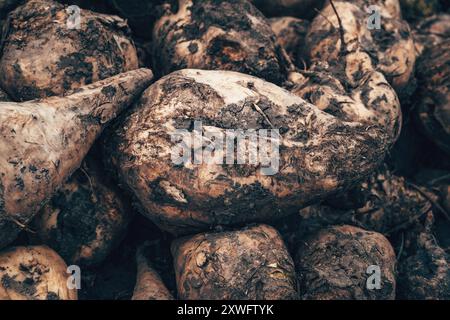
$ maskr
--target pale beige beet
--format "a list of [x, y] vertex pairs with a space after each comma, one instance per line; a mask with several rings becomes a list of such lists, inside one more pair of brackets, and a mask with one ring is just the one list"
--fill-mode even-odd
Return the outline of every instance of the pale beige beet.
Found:
[[[200, 230], [207, 230], [216, 225], [232, 225], [258, 221], [265, 222], [295, 213], [302, 207], [348, 187], [372, 172], [376, 168], [395, 139], [398, 132], [399, 108], [395, 95], [387, 84], [381, 89], [393, 103], [357, 104], [360, 109], [352, 110], [356, 115], [343, 121], [337, 117], [321, 111], [315, 106], [275, 85], [247, 75], [229, 71], [213, 71], [186, 69], [171, 74], [154, 83], [144, 94], [133, 110], [124, 118], [124, 122], [114, 127], [114, 132], [105, 143], [104, 158], [108, 166], [117, 172], [120, 181], [134, 193], [142, 208], [143, 213], [164, 229], [177, 234], [191, 233]], [[262, 165], [249, 163], [239, 164], [235, 161], [231, 164], [224, 164], [224, 151], [218, 150], [217, 157], [219, 162], [195, 164], [190, 161], [180, 164], [173, 163], [172, 154], [178, 144], [171, 137], [177, 129], [183, 129], [199, 138], [200, 130], [194, 130], [194, 121], [201, 121], [204, 125], [203, 133], [218, 131], [224, 134], [226, 129], [279, 129], [280, 136], [272, 136], [280, 145], [279, 154], [271, 153], [271, 159], [280, 161]], [[372, 73], [370, 81], [384, 81], [380, 73]], [[377, 91], [373, 90], [370, 101], [375, 100]]]
[[0, 248], [14, 240], [20, 230], [24, 229], [36, 214], [79, 166], [92, 145], [105, 126], [130, 104], [152, 81], [152, 71], [145, 69], [140, 69], [113, 77], [79, 89], [67, 97], [54, 97], [41, 100], [22, 103], [5, 102], [0, 104]]
[[[356, 1], [334, 1], [336, 12], [330, 4], [326, 5], [321, 12], [312, 22], [307, 38], [307, 44], [312, 62], [326, 62], [331, 65], [335, 64], [343, 65], [342, 56], [347, 52], [353, 53], [358, 49], [368, 55], [372, 61], [374, 66], [380, 70], [389, 82], [401, 96], [409, 94], [410, 81], [412, 80], [416, 55], [412, 34], [408, 24], [399, 17], [398, 1], [360, 0]], [[369, 29], [367, 24], [370, 14], [364, 10], [371, 5], [375, 5], [379, 8], [380, 20], [380, 29]]]
[[0, 252], [0, 300], [77, 300], [77, 290], [68, 288], [68, 279], [70, 275], [67, 271], [67, 265], [57, 253], [45, 246], [30, 246], [28, 247], [13, 247]]
[[173, 297], [165, 285], [159, 274], [157, 272], [153, 267], [149, 258], [147, 254], [147, 250], [148, 246], [145, 244], [138, 248], [136, 253], [137, 271], [137, 276], [136, 283], [133, 294], [132, 300], [173, 300]]

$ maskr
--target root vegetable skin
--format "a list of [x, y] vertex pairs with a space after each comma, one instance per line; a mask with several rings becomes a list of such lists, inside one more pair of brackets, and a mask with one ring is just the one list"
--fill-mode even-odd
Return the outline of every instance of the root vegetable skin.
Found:
[[[314, 65], [304, 77], [295, 80], [295, 85], [290, 91], [296, 95], [315, 105], [321, 110], [330, 114], [344, 121], [369, 125], [374, 125], [382, 127], [386, 131], [389, 147], [396, 141], [400, 133], [402, 115], [399, 101], [395, 92], [380, 72], [375, 71], [366, 52], [357, 51], [342, 56], [340, 64], [329, 65], [320, 63]], [[351, 90], [345, 89], [348, 84], [352, 86]]]
[[400, 268], [398, 296], [400, 299], [421, 300], [450, 300], [450, 269], [449, 265], [450, 259], [450, 255], [442, 248], [438, 244], [432, 230], [432, 226], [434, 222], [433, 214], [430, 212], [425, 221], [425, 225], [413, 240], [415, 248], [413, 253], [403, 261], [400, 262]]
[[90, 159], [85, 164], [82, 169], [78, 170], [41, 211], [33, 222], [33, 228], [37, 233], [39, 240], [56, 250], [68, 263], [79, 265], [96, 265], [102, 262], [124, 237], [131, 215], [130, 209], [124, 202], [119, 190], [107, 184], [97, 164]]
[[386, 170], [376, 172], [365, 182], [361, 186], [361, 196], [367, 200], [358, 208], [352, 208], [352, 210], [340, 209], [321, 204], [311, 206], [300, 211], [304, 226], [310, 224], [316, 227], [322, 227], [342, 223], [355, 224], [369, 230], [375, 231], [387, 235], [391, 235], [395, 232], [401, 231], [407, 229], [413, 225], [418, 218], [431, 209], [431, 202], [421, 193], [424, 191], [419, 191], [408, 185], [403, 177], [396, 176]]
[[421, 55], [426, 48], [433, 47], [441, 43], [446, 39], [450, 38], [450, 14], [441, 13], [430, 17], [421, 21], [415, 27], [413, 33], [417, 55]]
[[0, 300], [77, 300], [77, 293], [76, 289], [68, 289], [67, 282], [69, 274], [67, 272], [67, 266], [61, 257], [55, 252], [49, 248], [44, 246], [32, 246], [28, 247], [14, 247], [0, 252]]
[[295, 275], [293, 263], [281, 238], [276, 230], [266, 225], [259, 225], [244, 230], [220, 233], [202, 234], [190, 238], [180, 239], [172, 243], [179, 298], [192, 300], [198, 299], [227, 300], [231, 299], [270, 300], [297, 299]]
[[278, 84], [285, 80], [285, 74], [288, 64], [280, 47], [276, 42], [275, 37], [266, 18], [250, 3], [244, 0], [226, 1], [204, 1], [180, 0], [177, 12], [166, 15], [156, 22], [153, 30], [154, 48], [154, 65], [159, 65], [160, 72], [164, 75], [176, 70], [187, 68], [214, 70], [230, 70], [250, 74]]
[[145, 251], [145, 246], [138, 248], [136, 255], [137, 269], [137, 279], [136, 284], [132, 298], [132, 300], [172, 300], [174, 299], [172, 295], [167, 288], [159, 275], [153, 267], [146, 256]]
[[152, 81], [151, 70], [141, 69], [116, 76], [79, 89], [71, 95], [64, 97], [53, 97], [38, 101], [19, 103], [6, 102], [0, 104], [0, 163], [0, 248], [13, 240], [21, 229], [25, 228], [34, 216], [66, 180], [80, 165], [83, 159], [103, 128], [134, 100]]
[[[371, 232], [355, 227], [343, 225], [321, 230], [303, 241], [298, 249], [295, 261], [298, 273], [301, 298], [308, 300], [348, 300], [354, 299], [361, 300], [388, 299], [393, 300], [395, 296], [396, 283], [395, 276], [396, 258], [393, 248], [387, 239], [379, 233]], [[366, 272], [370, 265], [379, 266], [381, 273], [381, 289], [370, 290], [366, 288], [367, 280], [369, 276]]]
[[128, 37], [130, 32], [125, 20], [115, 16], [104, 15], [86, 10], [80, 10], [81, 20], [80, 29], [71, 29], [67, 26], [69, 14], [65, 6], [50, 0], [32, 0], [12, 12], [9, 16], [6, 36], [4, 40], [3, 53], [0, 62], [0, 84], [15, 101], [23, 101], [55, 95], [61, 95], [73, 89], [128, 71], [138, 69], [138, 60], [136, 50], [132, 41]]
[[414, 43], [408, 24], [397, 17], [392, 15], [396, 10], [383, 5], [381, 1], [367, 1], [371, 4], [375, 4], [381, 8], [381, 29], [369, 30], [366, 26], [368, 15], [363, 9], [347, 1], [343, 2], [335, 2], [335, 6], [342, 23], [345, 45], [342, 44], [341, 34], [338, 19], [331, 5], [327, 5], [313, 21], [307, 36], [307, 45], [309, 49], [311, 62], [326, 61], [331, 64], [335, 62], [340, 63], [339, 59], [343, 51], [353, 52], [356, 46], [364, 45], [364, 52], [369, 52], [376, 57], [376, 65], [400, 95], [407, 87], [412, 77], [416, 58]]
[[418, 85], [415, 109], [416, 120], [423, 132], [442, 150], [450, 155], [450, 38], [425, 50], [418, 62], [417, 71]]
[[[310, 69], [292, 77], [295, 85], [291, 91], [324, 111], [333, 115], [341, 120], [362, 123], [367, 125], [374, 124], [383, 127], [387, 133], [390, 147], [397, 139], [401, 128], [402, 118], [399, 100], [395, 91], [389, 84], [383, 74], [377, 71], [377, 66], [373, 64], [372, 59], [363, 45], [371, 42], [370, 35], [365, 35], [366, 39], [359, 38], [358, 31], [367, 29], [358, 27], [358, 21], [364, 21], [362, 10], [351, 4], [346, 2], [339, 2], [335, 4], [337, 12], [346, 13], [340, 18], [345, 31], [343, 35], [329, 23], [339, 26], [337, 17], [330, 4], [312, 22], [307, 38], [307, 44], [310, 51], [311, 65]], [[345, 46], [340, 44], [345, 41]]]
[[[164, 77], [154, 84], [145, 92], [135, 108], [124, 120], [120, 127], [114, 127], [115, 132], [105, 144], [104, 158], [108, 167], [116, 170], [122, 183], [135, 194], [143, 208], [143, 213], [164, 229], [176, 234], [184, 234], [207, 229], [215, 225], [229, 225], [274, 219], [293, 213], [310, 202], [316, 201], [353, 184], [362, 179], [377, 167], [392, 140], [382, 127], [341, 121], [283, 89], [255, 77], [228, 71], [210, 71], [186, 69]], [[271, 129], [267, 119], [281, 132], [279, 171], [272, 175], [262, 175], [258, 165], [244, 164], [225, 165], [204, 163], [199, 165], [188, 163], [178, 166], [172, 162], [171, 151], [175, 145], [170, 136], [176, 128], [189, 130], [195, 120], [203, 121], [204, 125], [216, 128], [223, 132], [227, 129]], [[255, 105], [264, 110], [265, 116], [260, 114]]]

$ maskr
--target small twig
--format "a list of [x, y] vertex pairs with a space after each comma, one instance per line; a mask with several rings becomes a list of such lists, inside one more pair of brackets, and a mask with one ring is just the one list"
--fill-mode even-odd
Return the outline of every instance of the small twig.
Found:
[[416, 185], [410, 182], [407, 182], [408, 186], [409, 185], [423, 195], [427, 200], [431, 202], [433, 206], [437, 208], [444, 216], [450, 223], [450, 216], [444, 208], [438, 203], [428, 194], [419, 187]]
[[419, 219], [424, 215], [429, 212], [430, 212], [431, 207], [432, 206], [428, 205], [426, 210], [424, 210], [419, 214], [395, 227], [385, 232], [385, 234], [390, 235], [395, 232], [401, 230], [406, 227], [413, 223], [415, 221]]
[[275, 129], [274, 125], [272, 123], [268, 117], [264, 112], [257, 104], [259, 101], [255, 102], [257, 103], [253, 103], [253, 105], [256, 111], [261, 114], [266, 121], [272, 128], [273, 129]]
[[307, 65], [304, 59], [302, 58], [301, 57], [301, 61], [303, 65], [303, 71], [307, 71]]
[[340, 17], [334, 4], [333, 0], [330, 0], [330, 3], [335, 14], [337, 18], [339, 26], [339, 30], [341, 41], [341, 51], [344, 52], [347, 50], [346, 47], [346, 43], [344, 37], [344, 29], [342, 23], [342, 21]]
[[450, 174], [445, 174], [447, 175], [444, 175], [440, 177], [433, 179], [427, 182], [429, 185], [433, 185], [440, 181], [445, 180], [450, 178]]
[[83, 167], [80, 167], [80, 169], [84, 175], [85, 175], [88, 180], [90, 186], [91, 192], [91, 196], [94, 203], [96, 203], [98, 199], [97, 199], [93, 186], [92, 180], [88, 173], [87, 173]]
[[333, 30], [336, 30], [336, 28], [328, 17], [327, 17], [320, 11], [316, 8], [314, 8], [315, 12], [316, 12], [326, 20], [331, 26]]
[[37, 232], [33, 230], [27, 227], [27, 226], [16, 219], [11, 217], [10, 219], [22, 229], [26, 231], [27, 232], [29, 232], [34, 234]]
[[90, 188], [92, 192], [93, 190], [93, 186], [92, 181], [89, 175], [82, 166], [81, 168], [80, 166], [80, 169], [86, 177], [87, 178], [90, 185]]
[[281, 51], [281, 53], [286, 61], [288, 65], [288, 71], [292, 72], [296, 70], [296, 68], [294, 64], [284, 48], [282, 48]]

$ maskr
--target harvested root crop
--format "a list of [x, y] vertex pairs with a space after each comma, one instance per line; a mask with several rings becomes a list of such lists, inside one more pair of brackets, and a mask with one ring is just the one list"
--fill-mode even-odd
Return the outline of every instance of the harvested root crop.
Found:
[[68, 278], [70, 275], [67, 271], [67, 266], [63, 260], [56, 252], [45, 246], [31, 246], [27, 247], [13, 247], [0, 252], [0, 300], [77, 300], [77, 290], [68, 288]]
[[36, 214], [79, 166], [102, 129], [124, 109], [148, 86], [152, 79], [151, 70], [141, 69], [116, 76], [79, 89], [71, 95], [64, 97], [53, 97], [42, 100], [22, 103], [5, 102], [0, 105], [0, 248], [14, 240], [20, 230], [26, 229], [28, 224]]
[[419, 22], [416, 26], [413, 31], [414, 40], [417, 53], [420, 55], [422, 54], [425, 48], [430, 48], [435, 46], [441, 43], [445, 40], [450, 38], [450, 14], [443, 13], [432, 16]]
[[184, 299], [205, 299], [218, 300], [237, 299], [264, 300], [297, 299], [295, 274], [293, 262], [281, 238], [276, 230], [266, 225], [258, 225], [244, 230], [228, 232], [199, 234], [191, 238], [186, 238], [175, 241], [172, 245], [175, 265], [179, 298]]
[[252, 3], [268, 17], [279, 16], [293, 16], [303, 18], [312, 18], [317, 12], [313, 9], [319, 10], [323, 7], [324, 0], [291, 0], [287, 1], [283, 0], [251, 0]]
[[[20, 264], [8, 275], [0, 264], [0, 299], [68, 299], [68, 288], [47, 284], [54, 271], [82, 286], [76, 293], [81, 300], [266, 299], [336, 299], [340, 300], [449, 299], [450, 211], [450, 16], [443, 0], [23, 0], [0, 0], [0, 262], [3, 250], [45, 245], [64, 260], [73, 274], [51, 269], [55, 262], [41, 262], [47, 267]], [[178, 313], [209, 316], [211, 309], [185, 306]]]
[[137, 269], [137, 277], [136, 284], [133, 295], [132, 300], [173, 300], [173, 297], [165, 285], [163, 281], [157, 272], [153, 267], [149, 259], [147, 252], [147, 245], [144, 244], [138, 248], [136, 255]]
[[311, 229], [335, 224], [344, 223], [357, 225], [366, 229], [376, 231], [386, 235], [391, 235], [395, 233], [409, 228], [420, 218], [426, 214], [433, 207], [427, 197], [432, 197], [432, 193], [419, 189], [415, 186], [408, 184], [403, 177], [399, 177], [386, 170], [375, 172], [366, 182], [361, 185], [361, 191], [359, 195], [366, 199], [365, 203], [359, 207], [350, 210], [343, 208], [337, 208], [336, 204], [320, 205], [313, 205], [300, 211], [300, 215], [303, 219], [302, 224], [307, 225], [311, 225]]
[[[401, 115], [400, 104], [396, 93], [388, 83], [383, 75], [375, 70], [367, 54], [358, 49], [343, 56], [341, 63], [331, 65], [319, 63], [314, 65], [310, 70], [304, 72], [294, 80], [295, 85], [291, 92], [317, 107], [321, 110], [343, 121], [378, 126], [387, 132], [387, 144], [392, 145], [397, 139], [401, 129]], [[351, 83], [351, 91], [347, 86]]]
[[[32, 0], [12, 12], [9, 17], [9, 22], [3, 44], [3, 54], [0, 61], [0, 84], [15, 101], [23, 101], [55, 95], [61, 95], [70, 90], [116, 75], [120, 73], [138, 68], [138, 60], [135, 47], [129, 36], [129, 30], [125, 21], [119, 17], [99, 14], [82, 9], [80, 13], [82, 17], [79, 28], [75, 27], [76, 21], [71, 20], [69, 11], [65, 6], [50, 0]], [[46, 57], [40, 60], [35, 57]]]
[[[396, 140], [400, 132], [401, 122], [400, 104], [396, 93], [386, 80], [385, 76], [376, 70], [377, 66], [372, 63], [372, 59], [362, 44], [368, 41], [358, 38], [356, 21], [362, 18], [362, 13], [358, 7], [346, 2], [336, 2], [335, 7], [337, 12], [347, 12], [342, 19], [334, 11], [333, 7], [329, 4], [312, 23], [307, 39], [312, 64], [307, 71], [300, 71], [293, 80], [295, 84], [291, 91], [326, 112], [344, 121], [379, 126], [388, 132], [388, 144], [392, 145]], [[346, 26], [341, 29], [333, 28], [331, 24]]]
[[168, 74], [172, 71], [187, 68], [230, 70], [254, 75], [274, 83], [280, 83], [285, 80], [288, 63], [285, 58], [285, 54], [277, 43], [268, 21], [252, 4], [245, 0], [227, 1], [214, 1], [208, 0], [202, 1], [180, 0], [178, 10], [172, 14], [167, 14], [157, 21], [153, 30], [155, 66], [156, 64], [162, 75]]
[[[381, 71], [392, 86], [393, 86], [401, 96], [407, 88], [412, 78], [416, 56], [412, 35], [408, 24], [400, 19], [396, 14], [395, 6], [389, 6], [389, 1], [385, 4], [380, 1], [363, 1], [359, 6], [347, 1], [334, 1], [336, 12], [331, 4], [327, 5], [313, 21], [307, 36], [307, 44], [310, 54], [310, 59], [313, 64], [322, 61], [331, 64], [343, 64], [342, 56], [348, 52], [352, 53], [358, 48], [370, 57], [376, 67]], [[376, 4], [380, 9], [379, 13], [381, 18], [380, 29], [369, 30], [368, 25], [369, 14], [363, 10], [363, 3], [368, 5]], [[354, 70], [354, 77], [358, 75], [358, 70]], [[360, 61], [365, 60], [361, 56]]]
[[269, 19], [271, 27], [277, 38], [277, 41], [289, 56], [292, 62], [299, 68], [305, 68], [306, 54], [305, 49], [306, 35], [308, 31], [309, 21], [291, 17], [280, 17]]
[[430, 213], [425, 221], [425, 225], [413, 240], [411, 245], [413, 253], [400, 263], [400, 274], [398, 282], [398, 297], [401, 299], [410, 299], [419, 300], [429, 299], [450, 300], [450, 256], [444, 249], [440, 247], [433, 233], [432, 227], [434, 220], [433, 215]]
[[[300, 208], [356, 183], [370, 173], [377, 167], [395, 138], [396, 129], [390, 127], [396, 121], [387, 122], [386, 126], [343, 121], [322, 111], [287, 91], [255, 77], [229, 71], [213, 71], [186, 69], [171, 74], [161, 79], [146, 90], [136, 107], [115, 130], [105, 145], [104, 158], [110, 168], [117, 171], [120, 181], [132, 191], [143, 207], [143, 213], [164, 229], [177, 234], [191, 233], [197, 230], [206, 230], [217, 225], [231, 225], [257, 221], [266, 221], [297, 212]], [[260, 139], [262, 159], [261, 163], [253, 163], [247, 158], [226, 160], [226, 148], [213, 144], [215, 151], [214, 157], [202, 152], [203, 148], [211, 144], [207, 141], [215, 134], [220, 142], [234, 128], [259, 130], [276, 129]], [[191, 156], [178, 158], [182, 135], [188, 150], [206, 157], [198, 164], [191, 160]], [[244, 155], [259, 142], [244, 138], [245, 143], [240, 143], [238, 147]], [[399, 112], [391, 104], [385, 113], [390, 117]], [[389, 102], [396, 102], [396, 97], [388, 92], [386, 96]], [[381, 101], [377, 106], [381, 111], [387, 102]], [[382, 74], [378, 76], [374, 81], [383, 81]], [[183, 135], [178, 134], [176, 129], [183, 130]]]
[[55, 250], [70, 264], [83, 265], [95, 265], [102, 262], [124, 237], [131, 215], [130, 209], [124, 201], [120, 191], [108, 182], [98, 164], [91, 158], [64, 184], [52, 199], [37, 215], [33, 224], [33, 228], [37, 233], [38, 239]]
[[[374, 300], [395, 299], [396, 282], [395, 278], [396, 258], [393, 248], [387, 239], [379, 233], [371, 232], [352, 226], [343, 225], [324, 229], [312, 235], [301, 243], [297, 252], [297, 256], [295, 260], [299, 279], [301, 299], [336, 300]], [[379, 288], [367, 286], [377, 284], [369, 278], [378, 267], [380, 272], [380, 279]]]
[[416, 119], [420, 127], [427, 136], [431, 140], [442, 150], [450, 155], [450, 38], [424, 51], [418, 63], [417, 69], [418, 87], [416, 93], [416, 102], [415, 107]]

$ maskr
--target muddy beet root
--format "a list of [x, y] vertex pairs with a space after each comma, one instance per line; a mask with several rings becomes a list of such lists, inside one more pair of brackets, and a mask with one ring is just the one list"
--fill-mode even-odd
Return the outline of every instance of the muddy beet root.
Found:
[[[379, 233], [367, 231], [356, 227], [344, 225], [324, 229], [301, 241], [297, 251], [297, 255], [295, 260], [299, 282], [301, 298], [325, 300], [340, 299], [338, 300], [356, 299], [360, 300], [395, 299], [396, 282], [395, 278], [396, 258], [393, 248], [387, 239]], [[370, 275], [374, 272], [369, 269], [375, 266], [380, 272], [380, 285], [379, 289], [368, 287], [369, 282], [373, 285]]]
[[68, 286], [67, 266], [63, 259], [55, 252], [46, 246], [30, 246], [26, 247], [11, 247], [0, 252], [0, 300], [77, 300], [77, 290], [74, 288], [69, 289]]
[[418, 62], [417, 70], [418, 86], [416, 93], [415, 113], [417, 122], [425, 134], [442, 150], [450, 155], [450, 38], [425, 50]]
[[424, 49], [432, 47], [442, 42], [446, 39], [450, 38], [450, 14], [443, 13], [434, 15], [417, 23], [413, 31], [413, 34], [416, 50], [418, 54], [422, 54]]
[[264, 300], [293, 299], [297, 298], [295, 275], [292, 259], [277, 231], [271, 227], [264, 225], [260, 225], [237, 231], [200, 234], [190, 238], [184, 238], [174, 242], [172, 246], [175, 265], [179, 298], [184, 299], [207, 299], [218, 300], [237, 299]]
[[[411, 229], [405, 236], [406, 250], [407, 251], [406, 258], [399, 262], [398, 297], [401, 299], [417, 299], [421, 300], [428, 299], [442, 299], [446, 300], [450, 299], [450, 270], [449, 266], [450, 258], [449, 254], [439, 245], [438, 240], [433, 229], [434, 219], [434, 215], [429, 213], [425, 222], [418, 230]], [[442, 223], [448, 223], [447, 220]]]
[[230, 70], [250, 74], [275, 83], [280, 83], [285, 79], [287, 63], [281, 48], [277, 43], [268, 21], [252, 4], [245, 0], [223, 1], [197, 1], [181, 1], [177, 11], [168, 13], [156, 22], [153, 32], [154, 46], [154, 64], [162, 75], [167, 74], [172, 71], [187, 68]]
[[[394, 138], [394, 129], [388, 133], [391, 123], [385, 127], [375, 124], [342, 121], [336, 117], [321, 111], [315, 106], [273, 84], [251, 76], [234, 72], [185, 69], [161, 78], [146, 91], [133, 110], [115, 125], [104, 146], [104, 158], [108, 167], [117, 173], [120, 181], [132, 191], [142, 205], [143, 213], [162, 228], [176, 234], [188, 234], [220, 225], [234, 225], [252, 222], [266, 222], [297, 212], [300, 208], [356, 183], [375, 170]], [[204, 146], [208, 143], [202, 136], [213, 134], [226, 136], [228, 130], [266, 130], [277, 127], [282, 138], [279, 156], [266, 149], [278, 162], [257, 164], [246, 161], [238, 164], [236, 160], [225, 162], [225, 149], [218, 146], [214, 159], [198, 165], [193, 163], [191, 158], [174, 161], [172, 157], [180, 146], [177, 142], [177, 129]], [[396, 105], [378, 104], [378, 113], [385, 106], [390, 107], [382, 115], [395, 117], [397, 113]], [[270, 141], [274, 143], [278, 141], [278, 134], [273, 130], [274, 135]], [[246, 145], [240, 144], [240, 150], [248, 149]], [[194, 144], [187, 142], [190, 150]]]
[[344, 223], [357, 225], [369, 230], [377, 231], [387, 236], [392, 235], [409, 228], [420, 218], [431, 209], [432, 205], [424, 193], [433, 198], [433, 194], [425, 189], [408, 183], [404, 178], [393, 174], [388, 170], [384, 169], [376, 172], [366, 181], [359, 186], [358, 199], [364, 199], [363, 203], [359, 204], [357, 208], [342, 208], [342, 197], [326, 203], [314, 205], [299, 211], [303, 220], [302, 224], [306, 226], [310, 225], [311, 228], [316, 228], [334, 224]]
[[87, 159], [84, 164], [62, 187], [47, 205], [43, 208], [34, 221], [32, 228], [36, 231], [39, 241], [51, 247], [59, 253], [68, 263], [86, 266], [96, 265], [102, 262], [118, 244], [124, 236], [131, 217], [131, 211], [121, 196], [121, 191], [107, 182], [99, 165], [94, 159]]
[[[125, 20], [115, 16], [104, 15], [81, 9], [79, 30], [74, 22], [73, 27], [69, 18], [70, 14], [66, 6], [50, 0], [32, 0], [12, 12], [9, 16], [9, 22], [5, 36], [3, 48], [3, 54], [0, 61], [0, 84], [15, 101], [23, 101], [55, 95], [61, 95], [72, 89], [104, 79], [126, 71], [138, 69], [138, 60], [135, 47], [129, 36], [129, 30]], [[45, 59], [36, 59], [36, 57], [45, 57]]]

